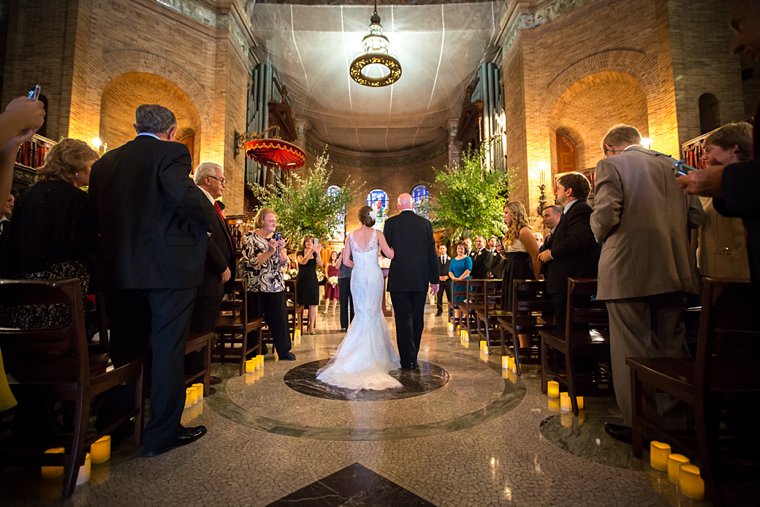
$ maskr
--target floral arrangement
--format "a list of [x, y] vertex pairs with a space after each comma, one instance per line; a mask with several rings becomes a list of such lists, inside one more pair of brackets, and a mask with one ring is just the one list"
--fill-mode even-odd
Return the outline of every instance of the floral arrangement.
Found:
[[336, 286], [338, 283], [338, 277], [336, 276], [331, 276], [328, 278], [328, 282], [333, 286]]

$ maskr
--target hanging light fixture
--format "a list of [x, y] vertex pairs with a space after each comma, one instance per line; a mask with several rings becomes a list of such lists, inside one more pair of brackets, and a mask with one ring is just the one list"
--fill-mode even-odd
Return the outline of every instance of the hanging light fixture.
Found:
[[399, 61], [389, 54], [388, 48], [389, 44], [388, 38], [382, 32], [381, 19], [377, 12], [377, 1], [375, 0], [374, 12], [370, 19], [369, 34], [364, 37], [362, 41], [364, 52], [355, 58], [350, 65], [350, 77], [360, 85], [372, 87], [380, 87], [389, 85], [395, 82], [400, 78], [402, 71]]

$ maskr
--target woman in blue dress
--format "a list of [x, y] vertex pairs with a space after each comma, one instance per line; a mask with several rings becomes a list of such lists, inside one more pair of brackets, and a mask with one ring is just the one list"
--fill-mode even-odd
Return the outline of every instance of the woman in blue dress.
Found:
[[455, 318], [458, 323], [461, 318], [461, 312], [459, 303], [464, 302], [466, 297], [464, 287], [466, 284], [466, 280], [470, 278], [470, 274], [472, 270], [472, 258], [466, 254], [466, 243], [460, 242], [457, 246], [457, 254], [455, 258], [451, 259], [450, 263], [448, 276], [452, 281], [452, 287], [453, 301], [455, 309]]

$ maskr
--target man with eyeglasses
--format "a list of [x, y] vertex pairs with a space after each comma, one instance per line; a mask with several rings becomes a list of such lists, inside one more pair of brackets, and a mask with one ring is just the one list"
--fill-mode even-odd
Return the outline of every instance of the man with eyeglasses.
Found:
[[216, 219], [211, 223], [211, 230], [209, 236], [203, 283], [199, 286], [193, 310], [191, 325], [191, 330], [203, 332], [213, 331], [216, 317], [218, 313], [224, 293], [231, 292], [232, 288], [230, 281], [234, 280], [235, 262], [235, 249], [218, 199], [222, 197], [225, 187], [226, 180], [221, 166], [212, 162], [203, 162], [195, 170], [194, 181], [208, 199], [209, 205], [215, 208]]
[[[602, 146], [606, 156], [596, 166], [594, 210], [589, 220], [595, 239], [602, 244], [598, 270], [597, 299], [606, 301], [609, 316], [612, 369], [617, 403], [623, 417], [623, 425], [607, 423], [605, 429], [613, 438], [630, 443], [632, 417], [630, 374], [625, 363], [626, 357], [683, 357], [687, 353], [684, 327], [681, 313], [684, 306], [684, 294], [698, 291], [698, 284], [687, 232], [689, 228], [698, 226], [701, 219], [701, 204], [695, 203], [693, 209], [673, 177], [673, 158], [640, 146], [641, 136], [635, 127], [617, 124], [606, 133]], [[675, 416], [672, 403], [656, 400], [652, 391], [645, 394], [645, 410]]]

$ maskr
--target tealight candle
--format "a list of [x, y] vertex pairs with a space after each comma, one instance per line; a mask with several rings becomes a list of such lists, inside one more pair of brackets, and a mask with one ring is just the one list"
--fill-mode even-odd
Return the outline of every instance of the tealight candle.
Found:
[[92, 463], [99, 464], [109, 461], [111, 449], [111, 435], [105, 435], [91, 444], [90, 452], [92, 459]]
[[561, 411], [566, 412], [572, 411], [572, 406], [570, 397], [568, 392], [560, 392], [560, 405]]
[[679, 480], [680, 470], [682, 465], [689, 464], [689, 459], [685, 456], [681, 454], [676, 454], [672, 453], [668, 455], [667, 470], [668, 478], [669, 482], [675, 485], [679, 485]]
[[[58, 477], [63, 474], [63, 466], [41, 466], [41, 478], [48, 479]], [[45, 454], [63, 454], [66, 450], [62, 447], [58, 447], [54, 448], [46, 449]]]
[[250, 359], [245, 361], [245, 373], [252, 373], [256, 368], [256, 363], [254, 359]]
[[502, 356], [502, 368], [508, 370], [509, 368], [509, 360], [510, 356]]
[[559, 396], [559, 383], [556, 381], [548, 381], [547, 384], [547, 393], [548, 397], [553, 398], [558, 398]]
[[690, 464], [681, 465], [680, 471], [678, 487], [681, 494], [692, 500], [702, 500], [704, 497], [704, 481], [700, 475], [700, 470], [697, 466]]
[[85, 461], [83, 465], [81, 465], [77, 476], [76, 485], [81, 485], [86, 483], [90, 480], [91, 468], [91, 455], [88, 451], [85, 456]]
[[663, 471], [667, 471], [667, 460], [671, 450], [670, 445], [666, 443], [655, 441], [650, 442], [650, 466], [656, 470]]
[[195, 389], [191, 387], [186, 389], [186, 406], [188, 402], [191, 406], [196, 404], [197, 402], [197, 397]]

